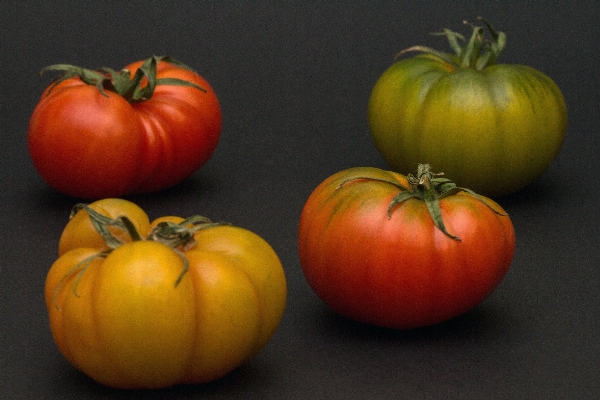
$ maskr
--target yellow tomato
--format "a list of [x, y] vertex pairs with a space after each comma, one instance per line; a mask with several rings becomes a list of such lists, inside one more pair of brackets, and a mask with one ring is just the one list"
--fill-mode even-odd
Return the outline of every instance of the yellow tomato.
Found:
[[[257, 235], [242, 228], [205, 222], [198, 225], [194, 233], [185, 221], [193, 239], [173, 248], [151, 235], [152, 240], [129, 241], [97, 258], [98, 248], [74, 248], [61, 255], [50, 269], [46, 282], [45, 297], [53, 336], [59, 349], [70, 363], [100, 383], [118, 388], [159, 388], [184, 383], [202, 383], [222, 377], [257, 354], [269, 341], [279, 324], [284, 311], [287, 293], [285, 275], [278, 257], [269, 244]], [[181, 228], [182, 217], [159, 218], [151, 225], [155, 229], [160, 222], [170, 221], [172, 227]]]

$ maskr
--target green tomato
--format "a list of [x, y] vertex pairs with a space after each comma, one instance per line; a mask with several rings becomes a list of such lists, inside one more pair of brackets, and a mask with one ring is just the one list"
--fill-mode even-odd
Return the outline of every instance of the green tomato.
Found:
[[492, 41], [484, 41], [482, 27], [475, 27], [472, 37], [467, 42], [461, 34], [446, 29], [444, 32], [457, 55], [446, 54], [424, 46], [416, 46], [400, 52], [419, 51], [423, 54], [396, 62], [384, 72], [375, 85], [369, 101], [368, 116], [372, 138], [385, 161], [396, 171], [402, 173], [421, 163], [427, 163], [452, 176], [457, 184], [488, 196], [499, 196], [513, 193], [527, 186], [547, 169], [561, 148], [567, 128], [567, 109], [562, 93], [555, 83], [541, 72], [525, 65], [496, 64], [496, 60], [504, 46], [506, 36], [486, 23], [492, 35]]

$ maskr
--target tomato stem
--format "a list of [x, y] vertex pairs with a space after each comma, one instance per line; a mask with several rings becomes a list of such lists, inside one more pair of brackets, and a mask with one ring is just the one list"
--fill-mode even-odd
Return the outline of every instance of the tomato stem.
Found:
[[441, 213], [440, 202], [443, 198], [453, 195], [459, 192], [466, 192], [472, 195], [497, 214], [505, 216], [508, 214], [499, 212], [488, 204], [481, 196], [469, 189], [465, 188], [459, 187], [451, 180], [443, 177], [444, 173], [433, 173], [430, 168], [430, 164], [419, 164], [416, 176], [412, 174], [407, 174], [408, 187], [394, 181], [383, 179], [368, 177], [356, 177], [345, 180], [335, 189], [338, 190], [348, 183], [357, 180], [368, 180], [388, 183], [396, 187], [401, 190], [393, 198], [388, 208], [388, 219], [391, 218], [393, 210], [396, 206], [409, 199], [417, 199], [425, 202], [429, 213], [435, 226], [443, 232], [448, 237], [456, 241], [462, 241], [460, 238], [449, 233], [444, 224]]
[[184, 253], [194, 247], [197, 243], [194, 237], [194, 233], [200, 230], [227, 224], [222, 222], [213, 222], [208, 218], [198, 215], [190, 217], [179, 223], [164, 221], [157, 224], [144, 240], [128, 217], [120, 216], [112, 219], [94, 210], [86, 204], [80, 203], [74, 206], [71, 212], [70, 218], [83, 209], [88, 215], [94, 227], [109, 248], [78, 264], [65, 276], [63, 280], [85, 263], [88, 264], [79, 271], [79, 277], [95, 257], [106, 257], [111, 251], [126, 243], [119, 239], [111, 232], [110, 228], [116, 228], [126, 232], [132, 241], [148, 240], [161, 243], [173, 249], [183, 260], [184, 266], [175, 283], [176, 287], [189, 268], [189, 263]]
[[85, 258], [79, 262], [64, 275], [58, 283], [55, 288], [53, 296], [53, 303], [56, 308], [60, 311], [61, 309], [58, 305], [57, 300], [58, 292], [64, 283], [66, 279], [77, 271], [77, 276], [73, 285], [73, 294], [77, 297], [79, 297], [77, 290], [81, 277], [94, 260], [98, 258], [105, 258], [111, 251], [102, 251]]
[[164, 221], [157, 224], [151, 231], [146, 240], [150, 240], [162, 243], [170, 247], [183, 259], [184, 267], [174, 285], [177, 286], [189, 268], [189, 263], [183, 252], [187, 251], [194, 247], [197, 243], [193, 234], [199, 230], [226, 224], [218, 222], [216, 223], [205, 217], [197, 215], [188, 218], [178, 224], [170, 221]]
[[63, 71], [62, 75], [55, 79], [48, 90], [47, 95], [61, 82], [74, 77], [78, 77], [87, 84], [96, 86], [101, 94], [108, 98], [107, 90], [116, 93], [130, 102], [141, 102], [151, 98], [157, 85], [187, 86], [194, 87], [206, 93], [205, 89], [191, 82], [175, 78], [157, 78], [158, 62], [166, 62], [188, 70], [194, 72], [190, 67], [168, 56], [152, 56], [143, 62], [141, 66], [137, 69], [132, 78], [131, 71], [125, 69], [118, 71], [105, 67], [96, 70], [92, 70], [69, 64], [56, 64], [45, 67], [41, 70], [40, 75], [47, 71]]
[[101, 235], [103, 240], [110, 249], [114, 249], [122, 245], [124, 243], [112, 233], [110, 229], [111, 227], [119, 229], [126, 232], [133, 241], [138, 241], [142, 239], [132, 222], [126, 217], [122, 216], [112, 219], [99, 213], [86, 204], [80, 203], [74, 206], [71, 212], [71, 219], [78, 211], [83, 210], [88, 214], [93, 225], [97, 232]]
[[442, 62], [447, 63], [457, 68], [472, 68], [477, 70], [481, 70], [496, 63], [499, 56], [505, 47], [506, 43], [506, 35], [502, 32], [497, 31], [482, 17], [477, 18], [484, 23], [491, 35], [491, 40], [486, 39], [484, 34], [485, 32], [483, 27], [473, 25], [466, 21], [462, 22], [472, 28], [472, 34], [468, 41], [467, 41], [464, 35], [446, 28], [439, 32], [432, 33], [432, 35], [441, 36], [446, 36], [450, 46], [453, 50], [454, 54], [442, 52], [426, 46], [413, 46], [403, 50], [398, 53], [395, 58], [396, 60], [401, 56], [409, 52], [418, 51], [426, 54]]

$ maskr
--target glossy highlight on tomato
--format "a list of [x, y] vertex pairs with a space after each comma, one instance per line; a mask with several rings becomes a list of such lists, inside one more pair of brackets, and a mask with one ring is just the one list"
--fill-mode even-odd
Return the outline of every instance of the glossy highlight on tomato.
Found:
[[510, 218], [496, 202], [455, 185], [450, 181], [432, 174], [425, 168], [418, 178], [370, 167], [358, 167], [338, 172], [325, 180], [310, 195], [301, 213], [298, 235], [299, 256], [303, 272], [311, 288], [332, 309], [352, 320], [395, 329], [408, 329], [437, 324], [467, 312], [488, 297], [501, 282], [509, 269], [515, 249], [515, 234]]
[[78, 205], [61, 238], [60, 255], [48, 272], [45, 287], [45, 299], [52, 335], [59, 350], [72, 365], [95, 380], [107, 386], [126, 389], [145, 388], [162, 388], [178, 384], [192, 384], [208, 382], [224, 376], [256, 355], [270, 340], [280, 323], [286, 303], [287, 289], [285, 275], [278, 256], [267, 242], [256, 234], [245, 229], [212, 221], [198, 216], [185, 219], [177, 216], [165, 216], [148, 223], [148, 219], [135, 204], [119, 199], [103, 199], [88, 205]]
[[31, 116], [28, 132], [28, 148], [34, 166], [44, 180], [56, 190], [78, 198], [95, 199], [158, 191], [172, 186], [186, 179], [209, 160], [218, 144], [222, 123], [221, 109], [216, 94], [207, 81], [188, 67], [168, 57], [153, 57], [147, 60], [133, 63], [118, 72], [107, 68], [97, 71], [61, 64], [44, 69], [64, 71], [63, 75], [45, 90]]
[[379, 77], [372, 91], [368, 106], [368, 117], [371, 134], [377, 148], [384, 159], [395, 172], [409, 171], [424, 160], [451, 176], [456, 183], [482, 194], [495, 197], [513, 193], [527, 186], [545, 171], [557, 155], [563, 143], [567, 127], [567, 108], [560, 89], [548, 76], [529, 66], [497, 63], [497, 59], [505, 45], [505, 34], [497, 31], [486, 23], [493, 37], [485, 41], [482, 27], [473, 27], [473, 34], [467, 42], [461, 34], [446, 29], [444, 32], [456, 54], [448, 54], [423, 46], [415, 46], [401, 52], [399, 57], [413, 51], [421, 52], [417, 56], [398, 60]]

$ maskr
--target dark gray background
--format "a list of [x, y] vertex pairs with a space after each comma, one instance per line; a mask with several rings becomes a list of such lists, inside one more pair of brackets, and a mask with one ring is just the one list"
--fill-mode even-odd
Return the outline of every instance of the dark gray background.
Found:
[[[0, 1], [0, 131], [1, 135], [0, 242], [0, 399], [204, 398], [367, 399], [591, 399], [600, 397], [599, 299], [600, 233], [597, 206], [600, 199], [598, 118], [600, 4], [596, 0], [582, 1], [412, 1], [261, 2], [203, 1]], [[271, 243], [284, 264], [289, 286], [288, 306], [280, 327], [273, 339], [255, 359], [217, 382], [152, 392], [126, 392], [104, 388], [74, 370], [57, 351], [50, 334], [43, 299], [43, 285], [48, 268], [55, 259], [58, 239], [75, 199], [58, 194], [46, 186], [33, 169], [26, 148], [26, 131], [29, 117], [50, 76], [38, 77], [39, 69], [52, 63], [70, 63], [92, 68], [107, 66], [115, 68], [152, 55], [168, 54], [195, 68], [212, 84], [221, 102], [224, 119], [221, 143], [210, 162], [185, 183], [164, 192], [130, 198], [148, 211], [150, 216], [201, 214], [251, 229]], [[569, 110], [568, 134], [561, 153], [543, 176], [522, 192], [498, 200], [510, 214], [518, 237], [513, 265], [502, 284], [487, 300], [468, 314], [437, 326], [402, 333], [353, 323], [334, 314], [313, 294], [301, 274], [296, 245], [298, 216], [307, 197], [319, 182], [343, 168], [366, 165], [386, 167], [371, 142], [366, 121], [366, 103], [374, 83], [399, 50], [419, 43], [447, 50], [446, 39], [427, 35], [444, 27], [462, 31], [462, 19], [474, 21], [479, 14], [508, 35], [508, 44], [500, 62], [527, 64], [548, 74], [563, 91]]]

